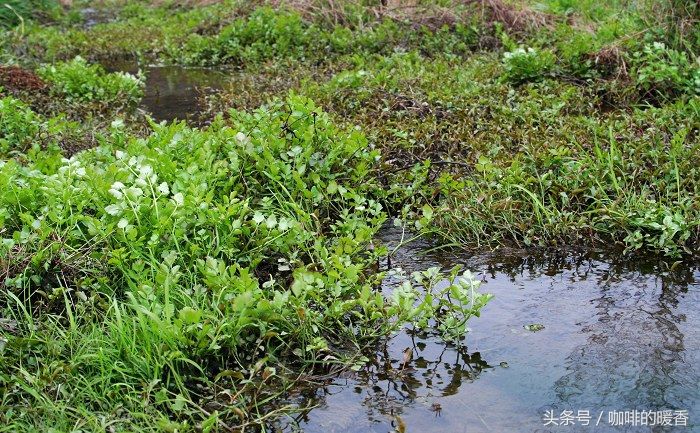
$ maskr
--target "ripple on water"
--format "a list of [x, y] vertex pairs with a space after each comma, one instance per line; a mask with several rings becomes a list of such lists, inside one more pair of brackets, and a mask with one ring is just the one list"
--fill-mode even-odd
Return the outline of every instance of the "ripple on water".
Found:
[[[633, 432], [700, 431], [700, 272], [695, 264], [684, 263], [669, 272], [660, 259], [628, 261], [603, 254], [566, 254], [532, 255], [512, 251], [460, 259], [437, 253], [423, 255], [426, 245], [416, 244], [401, 249], [391, 263], [408, 271], [462, 263], [485, 279], [482, 290], [496, 294], [479, 319], [473, 319], [465, 347], [448, 346], [433, 338], [399, 334], [378, 350], [376, 364], [367, 370], [313, 391], [312, 401], [320, 405], [284, 425], [286, 431], [327, 432], [389, 432], [395, 429], [397, 415], [411, 432], [573, 432], [628, 431]], [[607, 426], [609, 410], [689, 410], [689, 427], [666, 428], [636, 427], [617, 429]], [[544, 426], [542, 418], [547, 409], [558, 415], [565, 410], [589, 410], [593, 425], [602, 410], [604, 415], [599, 426]], [[400, 371], [402, 350], [413, 346], [414, 358], [412, 368]], [[396, 242], [398, 233], [386, 229], [381, 236], [386, 243]], [[539, 332], [529, 332], [524, 326], [535, 323], [545, 325]], [[386, 279], [384, 289], [390, 290], [395, 281]]]
[[191, 120], [196, 120], [198, 114], [202, 112], [201, 102], [204, 95], [210, 92], [220, 90], [230, 81], [229, 75], [219, 70], [207, 68], [198, 68], [178, 66], [140, 66], [137, 62], [129, 60], [124, 61], [112, 60], [104, 62], [105, 68], [109, 71], [118, 71], [136, 73], [141, 69], [146, 75], [146, 85], [145, 94], [141, 102], [141, 108], [147, 111], [156, 121]]

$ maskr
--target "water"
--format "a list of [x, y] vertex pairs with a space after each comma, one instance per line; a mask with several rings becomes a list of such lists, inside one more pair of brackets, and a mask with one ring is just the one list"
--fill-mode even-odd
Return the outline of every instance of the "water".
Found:
[[122, 71], [136, 74], [140, 68], [146, 75], [146, 88], [144, 97], [141, 102], [140, 107], [149, 113], [155, 121], [192, 120], [196, 122], [198, 114], [203, 110], [200, 104], [204, 95], [219, 90], [227, 84], [230, 78], [226, 73], [213, 69], [176, 66], [139, 66], [135, 61], [119, 61], [111, 60], [103, 64], [108, 71]]
[[[461, 348], [445, 344], [437, 338], [401, 333], [380, 346], [368, 368], [356, 373], [347, 373], [289, 397], [293, 404], [316, 407], [275, 424], [274, 430], [315, 433], [346, 432], [475, 432], [515, 433], [534, 432], [700, 432], [700, 270], [695, 263], [670, 264], [660, 258], [628, 261], [615, 254], [549, 253], [543, 256], [522, 251], [507, 251], [465, 258], [426, 252], [426, 244], [416, 243], [400, 249], [392, 260], [392, 266], [412, 271], [439, 265], [447, 270], [459, 262], [483, 278], [482, 290], [496, 295], [479, 318], [472, 320], [466, 342]], [[204, 87], [219, 88], [227, 82], [224, 74], [209, 70], [174, 67], [150, 67], [143, 106], [158, 120], [187, 119], [198, 112], [198, 89]], [[687, 426], [609, 426], [609, 411], [684, 410], [688, 412]], [[544, 415], [548, 412], [561, 423], [562, 411], [573, 411], [575, 425], [557, 426], [545, 425]], [[393, 228], [382, 231], [381, 241], [395, 245], [400, 235]], [[404, 348], [413, 348], [414, 360], [407, 368], [401, 369]], [[397, 282], [387, 278], [382, 289], [389, 293]], [[586, 410], [591, 418], [586, 427], [584, 414]], [[678, 417], [670, 424], [683, 423]]]
[[83, 19], [83, 24], [85, 28], [90, 28], [96, 25], [109, 22], [114, 18], [107, 12], [103, 10], [87, 7], [88, 8], [81, 9], [80, 13]]
[[[678, 264], [671, 272], [661, 260], [629, 261], [598, 254], [572, 254], [537, 256], [515, 251], [459, 259], [439, 254], [421, 255], [426, 246], [418, 244], [402, 249], [391, 263], [410, 271], [436, 266], [448, 268], [459, 262], [483, 277], [482, 290], [496, 295], [479, 318], [472, 320], [465, 347], [448, 346], [435, 338], [418, 338], [402, 332], [378, 351], [376, 362], [365, 371], [333, 380], [296, 398], [299, 404], [314, 403], [317, 407], [285, 423], [286, 431], [325, 432], [393, 432], [403, 423], [407, 432], [631, 432], [700, 431], [700, 271], [692, 264]], [[608, 412], [636, 410], [688, 410], [687, 426], [656, 427], [642, 426], [611, 427]], [[573, 411], [575, 425], [545, 426], [544, 415], [550, 410], [559, 421], [563, 410]], [[401, 371], [404, 348], [412, 347], [415, 355], [411, 367]], [[389, 229], [381, 236], [388, 244], [396, 241], [397, 233]], [[524, 327], [531, 324], [544, 324], [544, 329], [533, 333]], [[396, 281], [386, 280], [384, 289], [389, 292]], [[589, 411], [590, 423], [585, 427], [585, 411]], [[680, 416], [671, 423], [683, 423]]]

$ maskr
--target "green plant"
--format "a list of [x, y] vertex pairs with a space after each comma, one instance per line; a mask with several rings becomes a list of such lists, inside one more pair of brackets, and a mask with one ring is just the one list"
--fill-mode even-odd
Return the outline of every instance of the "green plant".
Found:
[[649, 45], [645, 45], [643, 49], [634, 53], [632, 57], [633, 72], [636, 84], [644, 99], [672, 98], [684, 94], [692, 95], [700, 93], [700, 64], [689, 59], [687, 53], [668, 48], [662, 43], [656, 42]]
[[393, 303], [401, 308], [403, 316], [413, 324], [414, 330], [423, 331], [435, 330], [440, 336], [448, 341], [458, 341], [464, 338], [468, 331], [467, 324], [471, 317], [479, 317], [481, 310], [494, 295], [477, 292], [480, 283], [468, 270], [459, 275], [461, 267], [457, 266], [450, 271], [447, 277], [435, 266], [424, 271], [411, 273], [410, 279], [403, 275], [401, 270], [396, 271], [397, 275], [404, 281], [392, 291]]
[[[47, 174], [11, 159], [0, 165], [0, 245], [3, 315], [23, 324], [18, 334], [2, 334], [0, 384], [5, 390], [2, 406], [42, 408], [40, 417], [19, 409], [3, 413], [3, 425], [40, 429], [47, 424], [62, 426], [85, 423], [85, 429], [100, 430], [102, 418], [125, 429], [151, 429], [153, 418], [177, 426], [209, 421], [211, 414], [200, 407], [228, 388], [234, 405], [220, 409], [219, 420], [226, 425], [242, 424], [260, 409], [255, 402], [261, 386], [276, 380], [288, 384], [292, 374], [330, 363], [356, 364], [357, 350], [415, 320], [424, 327], [446, 307], [452, 320], [440, 321], [444, 335], [462, 336], [467, 318], [479, 312], [483, 299], [476, 296], [474, 285], [455, 284], [452, 301], [433, 302], [438, 292], [429, 294], [416, 309], [389, 299], [373, 288], [381, 278], [371, 268], [384, 249], [367, 249], [386, 216], [380, 203], [372, 198], [379, 185], [370, 180], [380, 155], [357, 129], [340, 129], [308, 99], [293, 95], [252, 112], [231, 111], [229, 125], [219, 119], [202, 131], [182, 124], [152, 125], [153, 132], [144, 139], [129, 136], [122, 122], [115, 122], [101, 146], [62, 160], [57, 170]], [[52, 390], [58, 387], [72, 397], [52, 404]], [[54, 375], [45, 375], [58, 364], [70, 366]], [[130, 415], [124, 419], [113, 415], [119, 406]]]
[[[214, 37], [204, 37], [197, 35], [190, 36], [185, 43], [184, 56], [189, 63], [209, 65], [223, 63], [233, 63], [238, 64], [255, 63], [273, 58], [284, 57], [294, 59], [302, 57], [314, 48], [314, 44], [320, 37], [320, 29], [303, 21], [298, 13], [281, 11], [276, 11], [268, 7], [262, 7], [255, 10], [250, 16], [238, 18], [232, 23], [222, 28], [220, 32]], [[178, 52], [173, 55], [179, 58], [184, 55]], [[179, 50], [178, 46], [173, 49]]]
[[122, 72], [108, 73], [99, 65], [95, 64], [91, 65], [81, 57], [76, 57], [71, 61], [43, 67], [38, 70], [38, 74], [44, 79], [52, 84], [52, 89], [72, 101], [89, 102], [97, 102], [105, 104], [116, 103], [126, 106], [134, 106], [142, 97], [145, 84], [143, 76], [136, 76]]
[[[93, 146], [96, 141], [101, 138], [102, 124], [91, 119], [80, 122], [68, 120], [63, 112], [55, 117], [47, 117], [36, 112], [23, 102], [13, 97], [0, 98], [0, 159], [14, 159], [31, 163], [34, 168], [46, 174], [54, 173], [61, 164], [61, 158], [70, 156], [80, 150]], [[55, 106], [64, 109], [72, 107], [62, 101]]]
[[57, 2], [52, 0], [2, 0], [0, 3], [0, 28], [11, 28], [24, 23], [24, 21], [32, 18], [37, 17], [56, 9], [58, 6]]
[[37, 115], [22, 102], [11, 97], [0, 98], [0, 156], [6, 157], [10, 151], [21, 151], [30, 146], [37, 137], [39, 130], [39, 119]]
[[[529, 10], [486, 10], [492, 2], [422, 2], [415, 8], [382, 8], [375, 2], [293, 2], [277, 8], [227, 0], [208, 5], [159, 2], [109, 3], [114, 20], [86, 28], [69, 19], [40, 26], [27, 19], [24, 29], [3, 39], [0, 56], [22, 65], [44, 62], [52, 89], [0, 100], [0, 431], [215, 431], [244, 430], [279, 415], [285, 392], [303, 376], [361, 366], [379, 341], [404, 326], [460, 344], [471, 318], [479, 315], [491, 296], [480, 293], [478, 279], [457, 269], [444, 273], [435, 268], [401, 278], [390, 292], [376, 261], [388, 251], [374, 239], [390, 214], [413, 232], [411, 238], [428, 237], [437, 245], [479, 251], [495, 246], [602, 246], [628, 253], [654, 252], [676, 257], [695, 253], [700, 242], [700, 181], [698, 128], [697, 67], [692, 46], [692, 10], [663, 14], [656, 24], [645, 24], [636, 3], [546, 0], [543, 5], [559, 16], [529, 15]], [[78, 59], [50, 64], [77, 56], [87, 59], [133, 57], [150, 62], [237, 67], [231, 84], [207, 100], [206, 127], [196, 128], [183, 124], [150, 124], [138, 115], [120, 116], [139, 99], [139, 84]], [[670, 38], [668, 23], [683, 15], [680, 38]], [[637, 42], [664, 40], [662, 48]]]
[[556, 58], [552, 53], [546, 50], [541, 50], [530, 47], [520, 47], [513, 51], [506, 52], [503, 56], [504, 78], [509, 81], [516, 83], [539, 80], [543, 78], [545, 74], [551, 70], [555, 64]]

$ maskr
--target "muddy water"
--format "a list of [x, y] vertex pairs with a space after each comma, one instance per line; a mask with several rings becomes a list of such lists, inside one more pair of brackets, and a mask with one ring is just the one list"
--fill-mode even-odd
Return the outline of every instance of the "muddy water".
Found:
[[[370, 365], [360, 372], [348, 374], [292, 397], [292, 404], [316, 407], [275, 424], [273, 430], [314, 433], [345, 432], [492, 432], [496, 433], [551, 432], [700, 432], [700, 269], [695, 263], [666, 263], [662, 258], [628, 261], [614, 254], [570, 253], [539, 255], [521, 251], [510, 251], [464, 258], [429, 252], [427, 244], [415, 243], [398, 250], [390, 265], [410, 272], [436, 266], [448, 269], [459, 263], [483, 277], [482, 289], [496, 296], [470, 325], [471, 330], [462, 346], [447, 345], [436, 338], [402, 332], [378, 348]], [[223, 87], [227, 78], [216, 71], [166, 67], [148, 68], [147, 92], [142, 106], [158, 120], [186, 119], [197, 113], [198, 89]], [[662, 420], [671, 426], [644, 426], [641, 411], [673, 411]], [[381, 240], [389, 245], [396, 244], [400, 235], [390, 228], [381, 232]], [[414, 356], [410, 365], [402, 370], [403, 350], [412, 347]], [[388, 294], [398, 282], [389, 277], [382, 287]], [[120, 70], [135, 71], [135, 65], [121, 66]]]
[[96, 25], [109, 22], [114, 18], [107, 12], [103, 10], [88, 7], [80, 10], [80, 14], [83, 20], [83, 26], [86, 28], [90, 28]]
[[225, 72], [207, 68], [194, 68], [178, 66], [139, 66], [135, 61], [110, 61], [103, 64], [108, 71], [122, 71], [136, 74], [140, 69], [146, 76], [146, 90], [140, 106], [152, 116], [156, 121], [189, 120], [196, 120], [198, 113], [202, 111], [200, 104], [204, 95], [219, 90], [228, 83], [229, 77]]
[[[600, 254], [531, 255], [516, 251], [466, 258], [424, 253], [426, 245], [415, 244], [399, 251], [391, 264], [410, 271], [437, 266], [448, 268], [459, 262], [483, 277], [482, 290], [495, 294], [495, 298], [470, 325], [472, 329], [462, 347], [449, 346], [434, 338], [399, 334], [377, 351], [375, 364], [360, 373], [333, 380], [326, 385], [299, 397], [299, 404], [314, 403], [317, 407], [285, 423], [286, 431], [325, 432], [393, 432], [405, 427], [405, 432], [591, 432], [624, 431], [633, 432], [700, 431], [700, 270], [691, 264], [677, 264], [672, 271], [660, 259], [628, 262]], [[629, 421], [613, 428], [616, 411], [682, 410], [689, 411], [684, 427], [683, 413], [673, 412], [671, 426], [653, 427]], [[413, 347], [414, 357], [411, 367], [401, 371], [403, 349]], [[389, 244], [396, 242], [397, 232], [385, 231], [382, 239]], [[388, 279], [383, 288], [389, 292], [396, 281]], [[564, 411], [573, 411], [573, 422], [569, 417]], [[551, 421], [544, 418], [549, 410]]]

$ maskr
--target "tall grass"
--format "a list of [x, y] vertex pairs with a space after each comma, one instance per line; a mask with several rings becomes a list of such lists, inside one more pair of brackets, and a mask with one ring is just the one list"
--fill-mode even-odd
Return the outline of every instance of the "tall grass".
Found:
[[11, 28], [24, 23], [25, 20], [40, 17], [54, 10], [58, 7], [58, 2], [54, 0], [0, 0], [0, 28]]

